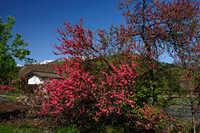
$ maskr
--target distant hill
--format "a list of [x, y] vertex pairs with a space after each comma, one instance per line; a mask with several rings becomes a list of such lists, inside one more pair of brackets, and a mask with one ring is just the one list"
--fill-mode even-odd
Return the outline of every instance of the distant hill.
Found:
[[58, 64], [62, 62], [66, 60], [64, 58], [60, 58], [55, 60], [51, 63]]

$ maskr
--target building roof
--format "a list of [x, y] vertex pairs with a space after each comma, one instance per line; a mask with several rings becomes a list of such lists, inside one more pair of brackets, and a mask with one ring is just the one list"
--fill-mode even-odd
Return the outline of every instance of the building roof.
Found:
[[34, 75], [45, 78], [59, 78], [61, 77], [57, 74], [55, 74], [56, 69], [54, 67], [52, 64], [34, 64], [30, 65], [26, 65], [23, 67], [22, 68], [19, 73], [20, 75], [24, 75], [28, 76], [30, 75]]
[[26, 75], [33, 75], [43, 78], [60, 78], [60, 76], [59, 75], [55, 73], [43, 72], [35, 71], [33, 71], [28, 74]]

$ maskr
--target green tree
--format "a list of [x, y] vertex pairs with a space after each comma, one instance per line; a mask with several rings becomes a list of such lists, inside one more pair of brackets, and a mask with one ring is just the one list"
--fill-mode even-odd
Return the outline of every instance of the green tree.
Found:
[[[11, 73], [16, 72], [17, 68], [16, 62], [15, 62], [14, 58], [16, 58], [22, 61], [25, 61], [26, 65], [28, 63], [34, 62], [34, 60], [27, 57], [29, 54], [30, 56], [30, 51], [27, 49], [24, 48], [29, 44], [23, 41], [25, 40], [22, 39], [22, 35], [21, 35], [17, 33], [12, 33], [11, 31], [15, 22], [14, 19], [14, 17], [8, 16], [7, 18], [8, 22], [7, 23], [3, 23], [2, 18], [0, 18], [0, 67], [1, 72], [0, 77], [0, 82], [5, 83], [7, 84], [12, 76], [10, 76]], [[10, 42], [12, 43], [9, 43]]]
[[0, 71], [1, 71], [0, 75], [1, 79], [0, 77], [0, 81], [3, 85], [3, 83], [8, 83], [17, 76], [18, 70], [17, 64], [16, 63], [14, 59], [12, 58], [4, 58], [6, 59], [1, 59], [0, 62]]

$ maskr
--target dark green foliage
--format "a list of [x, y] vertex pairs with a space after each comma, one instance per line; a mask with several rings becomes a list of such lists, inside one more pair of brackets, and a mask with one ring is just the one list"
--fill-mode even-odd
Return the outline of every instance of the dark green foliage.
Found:
[[0, 82], [5, 84], [9, 84], [7, 83], [11, 82], [11, 80], [16, 78], [18, 76], [19, 68], [18, 66], [17, 68], [17, 65], [15, 61], [12, 57], [8, 58], [0, 58], [0, 72], [1, 70], [0, 77]]
[[[16, 77], [16, 73], [18, 73], [18, 69], [15, 61], [14, 58], [16, 58], [22, 61], [23, 60], [27, 63], [31, 63], [35, 60], [28, 58], [27, 59], [27, 55], [30, 55], [30, 51], [24, 48], [29, 44], [27, 42], [26, 44], [22, 38], [22, 35], [21, 35], [17, 33], [12, 33], [11, 31], [15, 22], [13, 17], [9, 16], [7, 18], [8, 22], [7, 23], [3, 23], [1, 17], [0, 20], [0, 68], [1, 70], [0, 81], [3, 85], [4, 83], [6, 84], [12, 79], [14, 74]], [[11, 42], [11, 43], [8, 42], [12, 41]]]

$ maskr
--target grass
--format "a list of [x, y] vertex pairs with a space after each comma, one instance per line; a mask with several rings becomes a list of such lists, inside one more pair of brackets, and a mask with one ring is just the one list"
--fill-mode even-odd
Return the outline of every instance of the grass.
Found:
[[68, 127], [61, 127], [54, 130], [53, 133], [74, 133], [78, 132], [77, 128], [73, 127], [74, 126], [70, 126]]
[[26, 126], [26, 125], [19, 127], [10, 125], [6, 124], [8, 125], [1, 125], [0, 128], [0, 133], [46, 133], [38, 129], [34, 128], [30, 126]]
[[17, 100], [17, 98], [20, 98], [18, 97], [25, 95], [22, 93], [17, 93], [9, 92], [3, 91], [5, 92], [0, 92], [0, 95], [6, 95], [6, 98], [13, 101]]
[[19, 96], [7, 96], [6, 98], [13, 101], [17, 100], [18, 97], [19, 99]]
[[19, 97], [23, 95], [22, 93], [14, 93], [8, 92], [4, 92], [2, 93], [1, 91], [0, 95], [6, 95], [6, 99], [13, 101], [16, 101]]
[[47, 133], [45, 132], [52, 133], [77, 133], [78, 131], [78, 129], [72, 126], [66, 127], [61, 127], [57, 128], [52, 131], [44, 131], [40, 129], [32, 127], [33, 126], [25, 125], [19, 126], [15, 126], [7, 124], [5, 125], [1, 125], [0, 128], [0, 133]]
[[15, 95], [16, 96], [23, 95], [25, 94], [21, 93], [10, 92], [2, 91], [4, 92], [0, 92], [0, 94], [5, 95]]

